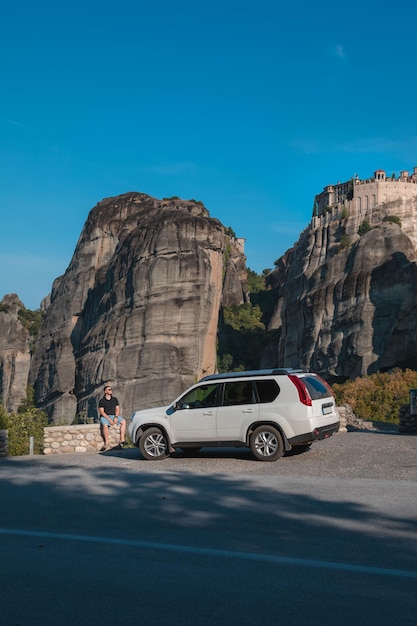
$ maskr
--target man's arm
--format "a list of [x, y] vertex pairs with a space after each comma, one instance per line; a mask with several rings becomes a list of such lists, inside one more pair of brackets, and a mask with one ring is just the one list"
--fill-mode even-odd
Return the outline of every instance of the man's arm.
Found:
[[112, 420], [109, 415], [107, 415], [103, 407], [101, 405], [99, 408], [100, 416], [101, 416], [107, 419], [111, 425], [117, 423], [117, 421], [118, 409], [120, 412], [120, 408], [117, 406], [115, 410], [116, 412], [115, 417], [116, 418]]

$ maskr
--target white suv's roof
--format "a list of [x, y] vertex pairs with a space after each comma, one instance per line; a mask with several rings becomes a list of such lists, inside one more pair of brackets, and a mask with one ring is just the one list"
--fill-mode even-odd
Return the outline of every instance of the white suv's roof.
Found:
[[245, 371], [237, 372], [233, 372], [218, 374], [214, 374], [206, 376], [199, 380], [198, 382], [213, 380], [236, 378], [244, 377], [265, 376], [275, 376], [292, 374], [303, 373], [308, 373], [303, 370], [299, 369], [283, 368], [277, 368], [275, 369], [268, 369]]

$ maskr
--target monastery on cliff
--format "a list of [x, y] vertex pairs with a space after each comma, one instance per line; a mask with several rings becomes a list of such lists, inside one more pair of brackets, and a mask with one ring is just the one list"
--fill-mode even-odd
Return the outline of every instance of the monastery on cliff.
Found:
[[320, 216], [329, 211], [346, 207], [353, 209], [358, 213], [365, 213], [369, 209], [382, 203], [403, 201], [417, 197], [417, 166], [411, 175], [407, 171], [401, 171], [399, 177], [387, 177], [385, 170], [375, 170], [373, 178], [361, 181], [357, 176], [346, 182], [326, 186], [321, 193], [315, 196], [314, 216]]

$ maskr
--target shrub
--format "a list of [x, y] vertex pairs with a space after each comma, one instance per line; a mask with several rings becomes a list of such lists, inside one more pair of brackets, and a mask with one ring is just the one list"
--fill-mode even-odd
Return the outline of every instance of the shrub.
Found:
[[370, 224], [369, 224], [368, 220], [364, 220], [359, 227], [358, 232], [359, 235], [361, 236], [368, 232], [371, 228]]
[[351, 240], [350, 240], [349, 236], [344, 233], [341, 237], [340, 243], [340, 247], [342, 250], [345, 249], [349, 248], [351, 244]]
[[236, 239], [236, 235], [235, 232], [232, 227], [228, 226], [229, 227], [225, 227], [225, 232], [228, 236]]
[[30, 449], [30, 437], [34, 437], [34, 453], [39, 454], [43, 451], [43, 428], [48, 425], [47, 415], [41, 410], [34, 407], [32, 399], [32, 389], [28, 387], [27, 397], [23, 402], [16, 413], [8, 414], [0, 404], [0, 429], [4, 429], [8, 430], [8, 451], [10, 456], [18, 456], [28, 454]]
[[367, 376], [348, 381], [342, 384], [334, 384], [332, 387], [336, 397], [337, 405], [348, 403], [357, 417], [364, 420], [397, 423], [399, 422], [399, 410], [401, 405], [409, 403], [410, 397], [410, 389], [417, 388], [417, 372], [409, 369], [403, 370], [397, 368], [390, 372], [380, 372]]
[[399, 217], [394, 215], [392, 215], [384, 217], [383, 222], [391, 222], [396, 224], [400, 226], [401, 228], [401, 221]]
[[34, 437], [34, 454], [40, 454], [43, 450], [43, 429], [48, 423], [46, 414], [42, 411], [38, 409], [32, 408], [20, 413], [13, 414], [9, 416], [8, 434], [9, 438], [9, 455], [14, 456], [25, 455], [29, 453], [30, 443], [30, 437]]

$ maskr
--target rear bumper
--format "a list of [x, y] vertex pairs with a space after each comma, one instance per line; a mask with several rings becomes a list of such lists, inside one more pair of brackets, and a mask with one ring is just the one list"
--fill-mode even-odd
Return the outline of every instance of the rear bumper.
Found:
[[315, 428], [312, 432], [301, 435], [296, 436], [288, 440], [290, 445], [294, 445], [322, 440], [328, 438], [334, 434], [338, 432], [340, 425], [340, 420], [332, 424], [320, 427]]

